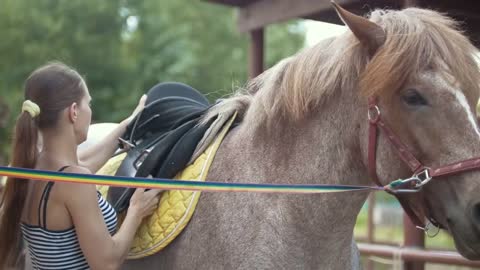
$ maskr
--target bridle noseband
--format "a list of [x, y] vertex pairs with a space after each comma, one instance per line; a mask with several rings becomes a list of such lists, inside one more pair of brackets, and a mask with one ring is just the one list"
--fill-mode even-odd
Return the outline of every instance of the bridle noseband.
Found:
[[[415, 225], [420, 228], [425, 228], [429, 226], [423, 222], [421, 218], [417, 216], [411, 208], [398, 194], [410, 192], [419, 192], [423, 186], [432, 180], [441, 176], [446, 176], [480, 168], [480, 157], [473, 158], [434, 168], [427, 167], [418, 160], [408, 148], [381, 118], [381, 112], [378, 106], [376, 97], [371, 97], [368, 101], [368, 119], [369, 123], [368, 154], [368, 172], [372, 180], [379, 186], [383, 186], [378, 178], [376, 170], [376, 159], [377, 141], [379, 130], [384, 133], [388, 141], [396, 151], [400, 158], [410, 169], [413, 176], [407, 179], [393, 181], [385, 187], [388, 192], [396, 196], [407, 214]], [[425, 216], [434, 226], [441, 227], [432, 217]]]

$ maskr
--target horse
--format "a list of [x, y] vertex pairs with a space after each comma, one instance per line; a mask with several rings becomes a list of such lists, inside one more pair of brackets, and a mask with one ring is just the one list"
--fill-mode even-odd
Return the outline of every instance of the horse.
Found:
[[[415, 8], [400, 10], [374, 10], [367, 18], [355, 15], [334, 4], [337, 13], [349, 29], [346, 33], [323, 41], [283, 60], [254, 79], [236, 93], [213, 106], [204, 117], [206, 121], [219, 114], [236, 111], [241, 121], [228, 133], [218, 150], [207, 177], [209, 181], [248, 183], [358, 185], [369, 186], [388, 185], [395, 179], [407, 179], [402, 183], [415, 192], [394, 193], [413, 219], [419, 222], [428, 221], [452, 234], [457, 250], [465, 257], [472, 260], [480, 259], [480, 176], [478, 171], [465, 167], [464, 163], [478, 162], [474, 157], [480, 156], [480, 134], [474, 111], [479, 96], [480, 72], [474, 56], [478, 51], [461, 32], [458, 23], [446, 16], [431, 10]], [[370, 191], [358, 191], [349, 193], [304, 194], [214, 193], [203, 192], [194, 215], [182, 234], [161, 252], [141, 259], [127, 261], [122, 269], [361, 269], [359, 253], [354, 240], [353, 231], [357, 216]]]

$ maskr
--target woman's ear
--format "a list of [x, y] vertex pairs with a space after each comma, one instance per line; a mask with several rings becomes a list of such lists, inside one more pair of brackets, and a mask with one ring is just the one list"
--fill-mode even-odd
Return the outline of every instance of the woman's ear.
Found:
[[68, 114], [69, 120], [73, 123], [75, 123], [78, 117], [78, 104], [75, 102], [71, 104], [68, 109]]

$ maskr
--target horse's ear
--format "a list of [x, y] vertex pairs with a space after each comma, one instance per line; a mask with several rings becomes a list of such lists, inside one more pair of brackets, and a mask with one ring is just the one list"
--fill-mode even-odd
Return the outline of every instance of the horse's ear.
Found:
[[335, 9], [337, 13], [342, 20], [349, 28], [357, 38], [368, 50], [372, 57], [378, 49], [380, 47], [384, 44], [386, 37], [385, 31], [381, 27], [375, 23], [363, 17], [354, 14], [344, 9], [337, 4], [332, 0], [331, 3]]

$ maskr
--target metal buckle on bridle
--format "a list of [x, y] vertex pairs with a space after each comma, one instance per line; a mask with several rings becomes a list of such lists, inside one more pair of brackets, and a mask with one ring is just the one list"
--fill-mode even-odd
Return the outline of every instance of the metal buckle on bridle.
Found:
[[440, 231], [440, 227], [432, 222], [430, 221], [429, 220], [425, 226], [426, 227], [416, 226], [416, 228], [421, 230], [430, 238], [432, 238], [438, 235]]
[[[406, 179], [400, 179], [392, 182], [386, 187], [390, 192], [395, 193], [412, 193], [419, 192], [425, 184], [427, 184], [432, 178], [429, 173], [429, 168], [425, 168], [425, 169], [415, 174], [411, 177]], [[406, 187], [407, 188], [401, 188]]]
[[419, 182], [416, 186], [417, 189], [420, 189], [430, 181], [431, 181], [432, 178], [429, 172], [430, 169], [429, 168], [425, 168], [425, 169], [418, 173], [414, 175], [416, 178], [420, 180], [420, 184]]
[[368, 110], [367, 115], [369, 121], [373, 123], [377, 122], [380, 118], [381, 113], [379, 108], [376, 104], [375, 106], [371, 106]]

